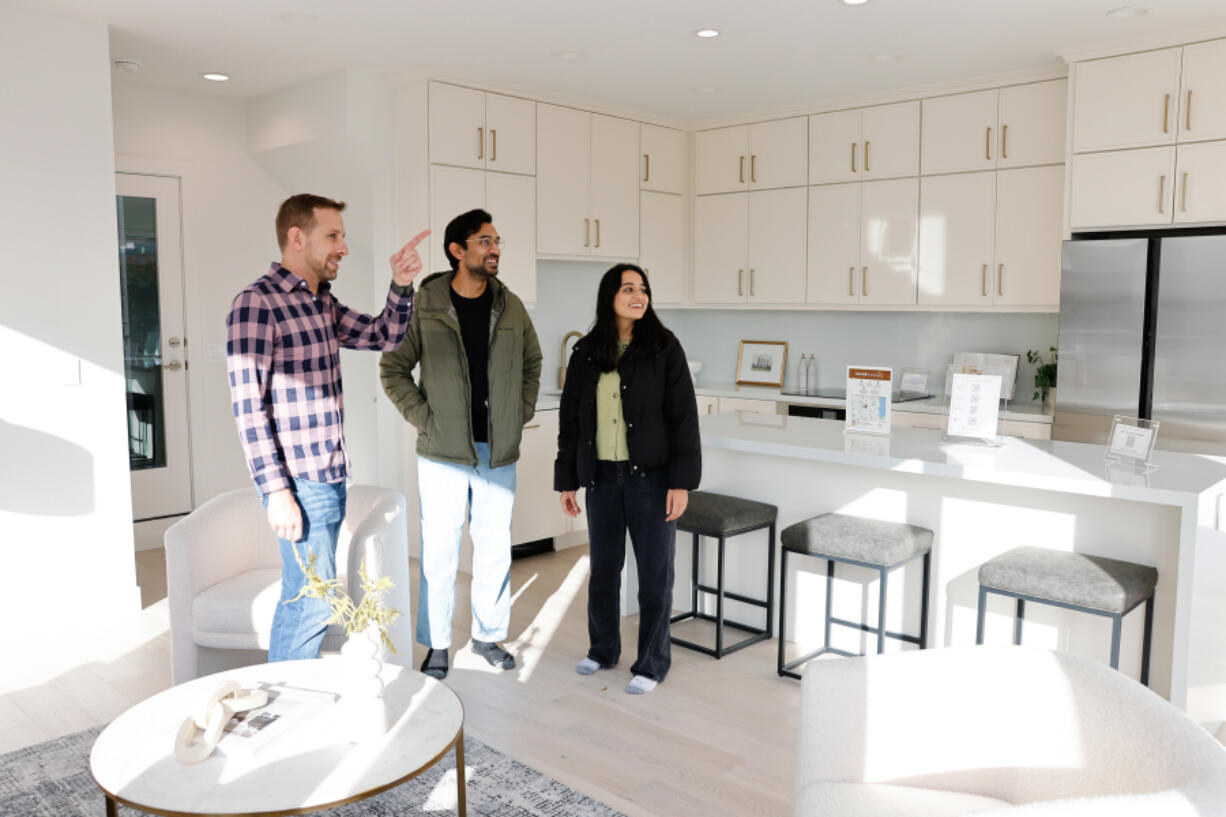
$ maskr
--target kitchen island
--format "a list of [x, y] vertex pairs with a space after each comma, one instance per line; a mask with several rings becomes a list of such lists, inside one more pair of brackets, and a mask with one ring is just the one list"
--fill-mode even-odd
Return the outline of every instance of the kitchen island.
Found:
[[[979, 564], [1014, 546], [1033, 545], [1111, 557], [1155, 566], [1158, 570], [1150, 686], [1214, 730], [1226, 712], [1226, 544], [1219, 505], [1226, 490], [1226, 460], [1161, 451], [1153, 458], [1159, 469], [1146, 475], [1106, 466], [1102, 446], [1009, 438], [999, 448], [942, 442], [939, 430], [897, 427], [889, 438], [845, 434], [841, 421], [735, 412], [702, 417], [703, 489], [777, 504], [779, 528], [828, 511], [921, 525], [935, 530], [929, 633], [934, 647], [974, 644]], [[1108, 620], [1041, 605], [1028, 605], [1024, 643], [1062, 649], [1106, 661], [1111, 638]], [[789, 653], [798, 654], [820, 644], [825, 597], [825, 563], [815, 559], [789, 558]], [[726, 584], [732, 592], [761, 597], [766, 582], [765, 530], [729, 540]], [[873, 620], [876, 608], [874, 572], [840, 564], [833, 592], [836, 617]], [[891, 631], [918, 632], [920, 568], [917, 562], [890, 575], [887, 624]], [[1140, 608], [1124, 620], [1120, 670], [1138, 677], [1143, 616]], [[1014, 605], [1005, 599], [990, 599], [986, 643], [1010, 643]], [[674, 606], [689, 603], [689, 535], [679, 534]], [[728, 601], [729, 617], [760, 625], [762, 610]], [[847, 629], [840, 646], [858, 651], [866, 635]], [[704, 561], [704, 583], [714, 584], [714, 553]], [[886, 649], [901, 649], [892, 639]]]

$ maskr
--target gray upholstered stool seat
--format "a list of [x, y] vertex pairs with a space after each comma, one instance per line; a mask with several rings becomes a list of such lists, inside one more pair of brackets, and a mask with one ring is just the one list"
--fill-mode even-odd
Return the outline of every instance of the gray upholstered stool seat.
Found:
[[[777, 508], [767, 503], [703, 491], [691, 491], [686, 509], [676, 524], [679, 531], [692, 533], [691, 586], [691, 610], [672, 617], [673, 624], [690, 618], [715, 622], [715, 649], [671, 635], [670, 642], [717, 658], [772, 636], [774, 551]], [[766, 600], [750, 597], [725, 590], [725, 542], [727, 537], [748, 533], [768, 527]], [[699, 582], [700, 536], [717, 539], [717, 581], [714, 587]], [[757, 627], [726, 619], [724, 612], [724, 598], [765, 609], [765, 627]], [[729, 646], [724, 645], [724, 625], [748, 632], [749, 636]], [[699, 610], [698, 597], [699, 592], [714, 595], [716, 610], [714, 615]]]
[[1147, 684], [1152, 635], [1153, 605], [1159, 571], [1152, 567], [1103, 557], [1023, 545], [1008, 551], [981, 564], [978, 574], [980, 585], [976, 644], [983, 644], [987, 593], [999, 594], [1016, 600], [1014, 643], [1020, 645], [1026, 600], [1108, 617], [1113, 623], [1110, 664], [1117, 669], [1122, 618], [1142, 603], [1146, 605], [1140, 682]]
[[[826, 653], [853, 655], [830, 646], [832, 623], [877, 634], [877, 653], [884, 652], [885, 637], [894, 638], [926, 648], [931, 554], [934, 532], [928, 529], [910, 524], [868, 519], [835, 513], [827, 513], [788, 526], [781, 534], [781, 610], [777, 670], [781, 676], [800, 677], [795, 668], [813, 658]], [[787, 579], [787, 562], [789, 553], [827, 560], [827, 577], [824, 646], [790, 662], [785, 662]], [[837, 561], [878, 570], [880, 583], [877, 627], [833, 617], [832, 606], [834, 567]], [[922, 556], [923, 560], [920, 627], [919, 636], [888, 632], [885, 626], [886, 617], [887, 579], [890, 570]]]

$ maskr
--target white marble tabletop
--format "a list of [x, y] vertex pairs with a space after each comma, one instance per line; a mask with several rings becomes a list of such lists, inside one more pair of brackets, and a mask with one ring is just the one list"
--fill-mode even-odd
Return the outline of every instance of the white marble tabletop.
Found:
[[347, 662], [336, 658], [252, 666], [197, 679], [164, 691], [134, 706], [109, 725], [99, 736], [90, 755], [91, 771], [100, 788], [122, 802], [161, 813], [243, 814], [317, 809], [362, 797], [398, 783], [436, 762], [453, 745], [463, 726], [463, 706], [451, 689], [420, 673], [385, 663], [382, 674], [391, 727], [383, 737], [355, 743], [346, 739], [341, 705], [327, 705], [253, 753], [225, 755], [223, 741], [209, 758], [197, 764], [183, 765], [174, 758], [173, 745], [182, 720], [225, 680], [234, 680], [248, 688], [268, 683], [331, 691], [342, 689]]

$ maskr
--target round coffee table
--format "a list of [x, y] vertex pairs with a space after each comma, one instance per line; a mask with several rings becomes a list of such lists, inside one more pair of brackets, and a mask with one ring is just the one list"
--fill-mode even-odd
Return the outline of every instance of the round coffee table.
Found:
[[341, 690], [348, 667], [343, 659], [319, 659], [252, 666], [207, 676], [170, 688], [134, 706], [106, 727], [96, 740], [89, 759], [93, 777], [106, 796], [107, 817], [117, 814], [116, 802], [159, 815], [298, 815], [361, 800], [405, 782], [432, 766], [454, 747], [457, 773], [458, 815], [466, 817], [462, 703], [449, 688], [421, 673], [393, 665], [383, 665], [389, 728], [384, 736], [356, 742], [347, 739], [342, 705], [328, 704], [316, 709], [255, 752], [224, 754], [225, 738], [203, 762], [187, 765], [177, 762], [172, 747], [182, 721], [227, 679], [237, 681], [245, 688], [274, 684], [317, 690]]

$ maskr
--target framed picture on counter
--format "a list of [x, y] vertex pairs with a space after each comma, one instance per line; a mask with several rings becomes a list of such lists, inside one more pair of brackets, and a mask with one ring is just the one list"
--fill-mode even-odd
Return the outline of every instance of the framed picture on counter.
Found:
[[737, 369], [737, 385], [756, 385], [782, 387], [784, 378], [787, 350], [787, 342], [741, 340], [740, 344]]

